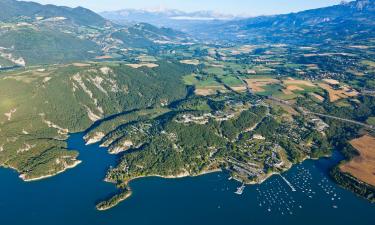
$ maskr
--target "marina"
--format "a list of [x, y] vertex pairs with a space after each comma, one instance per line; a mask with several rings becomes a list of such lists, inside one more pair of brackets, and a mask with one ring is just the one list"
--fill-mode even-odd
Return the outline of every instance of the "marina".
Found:
[[280, 176], [291, 189], [294, 193], [296, 190], [288, 180], [280, 174], [279, 176]]
[[[103, 181], [106, 169], [116, 163], [116, 157], [107, 153], [106, 149], [95, 145], [86, 146], [82, 138], [84, 134], [73, 134], [69, 140], [69, 149], [80, 149], [80, 158], [83, 162], [75, 168], [52, 178], [36, 182], [26, 183], [20, 180], [14, 171], [1, 168], [0, 173], [3, 183], [0, 187], [0, 224], [22, 225], [31, 223], [42, 225], [83, 225], [110, 225], [123, 224], [123, 218], [126, 217], [127, 224], [148, 225], [175, 224], [188, 225], [195, 224], [197, 220], [207, 225], [228, 224], [238, 225], [249, 224], [300, 224], [302, 218], [307, 218], [303, 223], [307, 225], [324, 224], [338, 225], [355, 224], [358, 218], [364, 218], [360, 225], [372, 225], [375, 208], [372, 204], [341, 188], [331, 181], [327, 172], [330, 167], [336, 163], [340, 156], [335, 154], [333, 158], [315, 161], [308, 160], [301, 164], [295, 166], [289, 171], [280, 176], [276, 175], [258, 185], [247, 185], [244, 192], [245, 186], [230, 178], [229, 174], [222, 172], [214, 173], [192, 178], [172, 179], [165, 179], [153, 177], [136, 180], [130, 183], [134, 191], [131, 197], [114, 208], [101, 213], [94, 208], [99, 196], [103, 198], [116, 191], [114, 185]], [[192, 213], [189, 219], [185, 217], [187, 211]], [[19, 216], [19, 212], [23, 212], [23, 216]], [[290, 186], [294, 187], [294, 192]]]

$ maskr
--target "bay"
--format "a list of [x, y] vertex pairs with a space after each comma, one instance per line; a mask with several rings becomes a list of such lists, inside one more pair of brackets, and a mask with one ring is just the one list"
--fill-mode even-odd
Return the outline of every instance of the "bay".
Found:
[[211, 225], [229, 224], [233, 225], [256, 224], [325, 224], [336, 225], [355, 224], [370, 225], [374, 224], [375, 205], [340, 187], [330, 180], [327, 170], [340, 160], [340, 156], [337, 152], [330, 159], [308, 160], [280, 176], [276, 175], [259, 185], [247, 186], [241, 196], [234, 193], [241, 184], [232, 180], [228, 180], [229, 175], [224, 172], [208, 174], [203, 176], [177, 179], [164, 179], [152, 177], [139, 179], [131, 182], [133, 194], [130, 198], [112, 209], [102, 212], [96, 210], [95, 205], [99, 200], [104, 199], [117, 191], [113, 185], [103, 181], [107, 168], [116, 165], [118, 158], [108, 154], [106, 149], [95, 145], [85, 146], [83, 139], [83, 133], [71, 134], [68, 143], [68, 148], [80, 150], [79, 159], [84, 161], [75, 168], [51, 178], [35, 182], [23, 182], [14, 171], [7, 169], [0, 169], [0, 225], [7, 225], [35, 224], [42, 225], [89, 225], [142, 224], [165, 225], [171, 224], [188, 225], [200, 224]]

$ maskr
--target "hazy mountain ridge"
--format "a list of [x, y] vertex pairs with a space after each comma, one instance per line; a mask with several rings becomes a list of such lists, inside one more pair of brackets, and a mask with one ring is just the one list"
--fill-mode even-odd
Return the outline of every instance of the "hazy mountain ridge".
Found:
[[296, 13], [268, 16], [262, 16], [247, 18], [246, 19], [233, 16], [224, 15], [206, 11], [188, 13], [177, 10], [120, 10], [112, 12], [104, 12], [100, 14], [106, 18], [120, 24], [127, 24], [137, 22], [146, 22], [161, 27], [169, 27], [181, 30], [193, 36], [202, 40], [209, 40], [225, 42], [239, 41], [243, 43], [287, 42], [294, 41], [298, 42], [303, 40], [311, 42], [322, 41], [326, 39], [362, 38], [366, 38], [373, 33], [375, 17], [375, 7], [374, 0], [359, 0], [350, 2], [344, 2], [338, 5], [322, 8], [308, 10]]
[[307, 40], [307, 36], [312, 38], [308, 41], [316, 40], [321, 41], [325, 39], [338, 39], [348, 37], [360, 33], [363, 38], [367, 35], [373, 35], [375, 16], [375, 4], [374, 0], [358, 0], [352, 2], [339, 4], [339, 5], [282, 15], [268, 16], [263, 16], [241, 20], [231, 21], [224, 24], [208, 27], [197, 27], [192, 33], [206, 39], [206, 38], [234, 40], [239, 40], [244, 42], [285, 41], [293, 41], [291, 38], [297, 41], [301, 41], [301, 39]]
[[126, 20], [130, 22], [147, 22], [147, 19], [155, 19], [159, 18], [160, 19], [164, 19], [168, 18], [174, 20], [181, 18], [189, 18], [192, 20], [228, 20], [232, 19], [237, 18], [236, 16], [227, 14], [223, 14], [212, 11], [206, 11], [186, 12], [179, 10], [158, 9], [154, 10], [150, 9], [121, 9], [123, 10], [101, 12], [100, 15], [106, 18], [116, 20]]
[[140, 22], [147, 23], [160, 27], [168, 27], [185, 31], [192, 29], [197, 25], [206, 25], [222, 23], [222, 22], [239, 18], [233, 15], [229, 15], [218, 13], [212, 11], [208, 11], [186, 12], [179, 10], [167, 10], [159, 9], [155, 10], [139, 9], [123, 9], [123, 10], [103, 12], [99, 14], [108, 19], [117, 23], [123, 24], [136, 23]]

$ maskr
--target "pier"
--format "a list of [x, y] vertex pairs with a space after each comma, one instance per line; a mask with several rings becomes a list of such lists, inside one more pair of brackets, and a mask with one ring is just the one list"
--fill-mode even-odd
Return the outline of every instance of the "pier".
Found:
[[279, 173], [280, 176], [291, 189], [294, 193], [296, 190], [290, 182], [284, 177], [280, 174]]

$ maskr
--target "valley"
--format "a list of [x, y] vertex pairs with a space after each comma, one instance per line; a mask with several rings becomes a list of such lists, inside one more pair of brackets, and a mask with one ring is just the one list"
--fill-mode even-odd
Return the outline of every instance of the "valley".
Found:
[[[120, 25], [83, 8], [70, 9], [9, 0], [0, 0], [0, 6], [13, 5], [14, 12], [0, 17], [0, 166], [16, 170], [23, 181], [35, 181], [53, 176], [74, 168], [82, 162], [79, 149], [68, 149], [67, 140], [76, 133], [82, 132], [86, 146], [99, 145], [118, 160], [115, 165], [109, 165], [103, 180], [116, 186], [117, 191], [95, 205], [98, 210], [108, 210], [133, 195], [131, 180], [148, 177], [174, 178], [193, 177], [215, 172], [223, 171], [242, 184], [251, 185], [263, 183], [273, 175], [283, 173], [306, 160], [328, 157], [337, 150], [346, 158], [330, 170], [332, 178], [339, 184], [372, 202], [375, 202], [374, 175], [371, 166], [375, 132], [374, 120], [375, 114], [375, 70], [374, 1], [360, 0], [335, 6], [293, 14], [221, 22], [219, 31], [216, 23], [206, 25], [204, 32], [199, 30], [189, 33], [143, 23]], [[367, 148], [358, 145], [359, 138], [369, 139]], [[37, 7], [36, 11], [23, 12], [24, 5]], [[351, 29], [337, 30], [339, 26], [347, 23]], [[349, 11], [353, 18], [345, 18]], [[221, 33], [220, 41], [215, 34]]]

